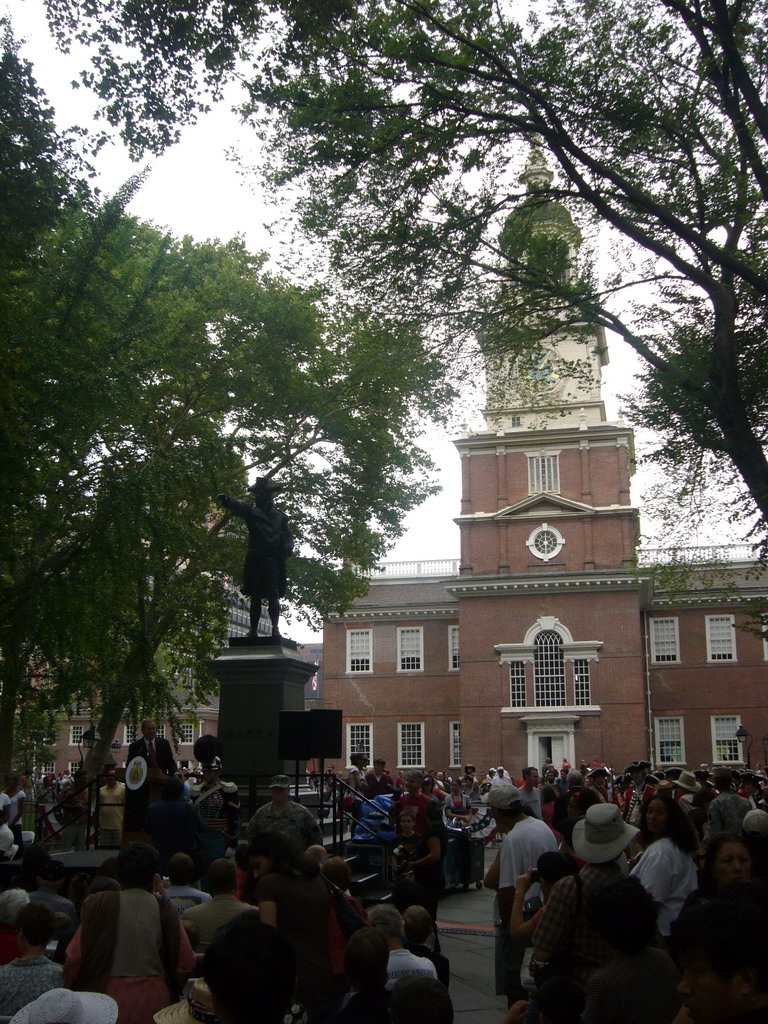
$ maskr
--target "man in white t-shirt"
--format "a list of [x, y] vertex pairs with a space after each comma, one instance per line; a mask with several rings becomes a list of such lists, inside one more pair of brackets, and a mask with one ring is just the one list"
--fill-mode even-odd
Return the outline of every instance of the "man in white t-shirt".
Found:
[[543, 852], [557, 851], [558, 844], [552, 831], [544, 822], [525, 813], [520, 791], [510, 783], [492, 788], [488, 800], [495, 818], [510, 826], [501, 846], [499, 862], [497, 914], [496, 927], [496, 976], [497, 994], [506, 994], [509, 1004], [528, 997], [520, 982], [520, 971], [527, 942], [512, 939], [508, 929], [513, 899], [518, 895], [522, 895], [526, 902], [540, 896], [540, 885], [534, 882], [524, 894], [516, 894], [515, 883], [518, 877], [536, 866], [539, 857]]
[[413, 975], [437, 978], [436, 968], [432, 962], [424, 957], [417, 956], [404, 948], [402, 942], [404, 931], [403, 917], [393, 905], [381, 904], [374, 907], [369, 913], [369, 919], [372, 926], [381, 930], [387, 941], [389, 952], [387, 968], [388, 979], [385, 988], [391, 991], [395, 984], [400, 978]]

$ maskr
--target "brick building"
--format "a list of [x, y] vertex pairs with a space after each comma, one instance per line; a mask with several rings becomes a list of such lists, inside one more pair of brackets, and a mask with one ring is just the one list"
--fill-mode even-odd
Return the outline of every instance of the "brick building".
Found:
[[[327, 620], [324, 630], [324, 704], [344, 709], [346, 756], [358, 748], [385, 758], [390, 766], [452, 769], [469, 760], [480, 768], [503, 764], [515, 775], [524, 765], [597, 760], [619, 768], [640, 755], [662, 764], [742, 763], [751, 751], [753, 763], [766, 761], [768, 650], [761, 636], [744, 631], [752, 605], [766, 600], [766, 579], [750, 576], [748, 552], [741, 552], [730, 581], [695, 569], [674, 599], [660, 589], [657, 572], [637, 570], [639, 515], [629, 496], [634, 460], [632, 431], [621, 422], [608, 422], [601, 394], [601, 368], [608, 360], [602, 333], [562, 333], [541, 344], [538, 356], [522, 365], [488, 362], [485, 428], [454, 441], [461, 461], [460, 560], [411, 564], [373, 577], [369, 593], [346, 614]], [[561, 229], [567, 215], [562, 209], [550, 218]], [[749, 736], [740, 745], [735, 733], [742, 724]]]

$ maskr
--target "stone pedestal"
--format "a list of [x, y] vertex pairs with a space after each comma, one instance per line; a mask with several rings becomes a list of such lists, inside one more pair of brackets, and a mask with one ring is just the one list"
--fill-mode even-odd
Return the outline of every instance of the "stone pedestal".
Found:
[[279, 638], [232, 638], [229, 648], [208, 664], [220, 684], [220, 702], [218, 735], [223, 745], [222, 759], [226, 778], [238, 775], [271, 775], [295, 771], [295, 763], [278, 760], [278, 724], [280, 710], [304, 710], [304, 687], [317, 670], [317, 666], [301, 659], [293, 642]]

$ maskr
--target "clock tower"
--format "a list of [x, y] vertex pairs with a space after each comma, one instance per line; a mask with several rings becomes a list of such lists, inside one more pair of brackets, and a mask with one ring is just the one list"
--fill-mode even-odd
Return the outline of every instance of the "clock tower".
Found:
[[[634, 467], [633, 432], [622, 422], [608, 422], [601, 393], [601, 368], [609, 361], [603, 330], [577, 324], [549, 333], [531, 355], [487, 357], [487, 404], [484, 429], [455, 441], [462, 462], [461, 553], [459, 577], [448, 589], [459, 601], [462, 719], [469, 749], [482, 749], [482, 742], [500, 731], [500, 751], [513, 764], [541, 765], [546, 757], [573, 762], [577, 751], [610, 764], [613, 750], [647, 749], [640, 601], [641, 583], [633, 571], [639, 517], [630, 500], [630, 478]], [[558, 233], [572, 251], [580, 240], [566, 210], [554, 203], [542, 203], [538, 213], [542, 232]], [[551, 173], [534, 153], [524, 176], [529, 189], [551, 180]], [[491, 651], [498, 666], [489, 673]]]

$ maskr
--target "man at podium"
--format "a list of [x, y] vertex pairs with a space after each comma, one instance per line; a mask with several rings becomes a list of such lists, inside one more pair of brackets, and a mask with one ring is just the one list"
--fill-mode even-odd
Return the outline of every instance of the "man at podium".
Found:
[[147, 762], [148, 766], [157, 768], [169, 775], [173, 775], [178, 771], [170, 742], [162, 737], [157, 737], [157, 723], [151, 719], [144, 719], [141, 724], [141, 736], [130, 745], [128, 751], [128, 763], [136, 756], [142, 756]]
[[147, 807], [160, 798], [162, 789], [168, 778], [177, 772], [177, 767], [169, 741], [157, 735], [157, 725], [153, 719], [145, 719], [141, 724], [141, 736], [130, 745], [128, 751], [128, 770], [134, 758], [142, 758], [146, 763], [147, 769], [145, 779], [138, 788], [134, 788], [126, 777], [127, 787], [123, 831], [123, 843], [139, 839], [145, 841]]

